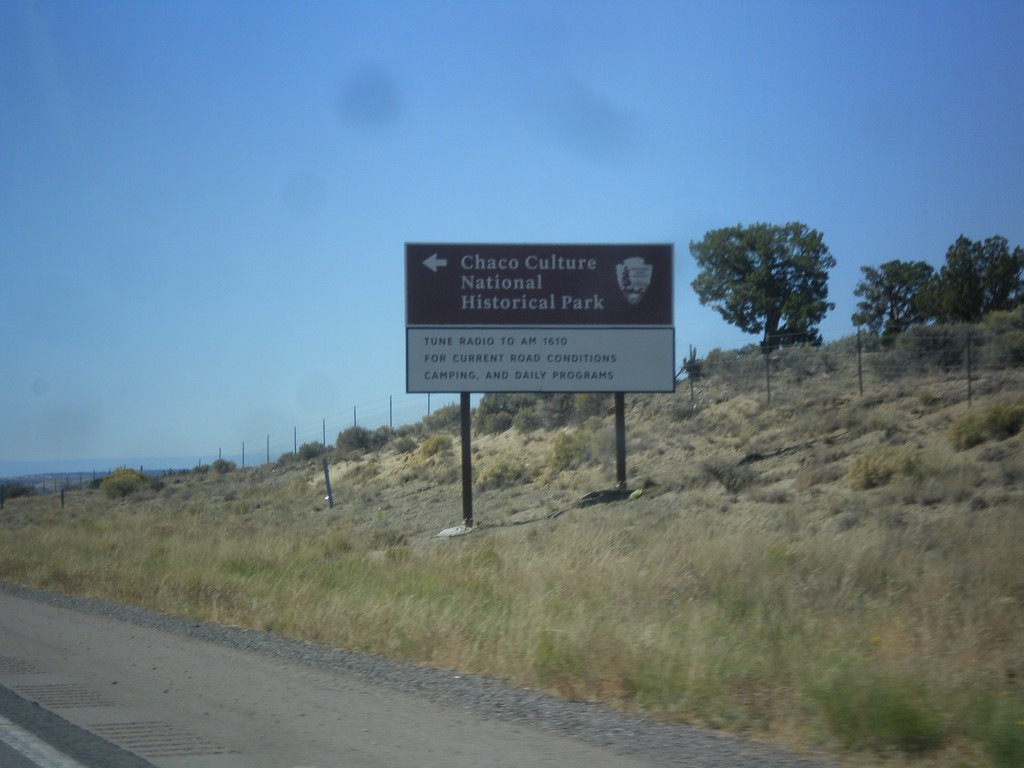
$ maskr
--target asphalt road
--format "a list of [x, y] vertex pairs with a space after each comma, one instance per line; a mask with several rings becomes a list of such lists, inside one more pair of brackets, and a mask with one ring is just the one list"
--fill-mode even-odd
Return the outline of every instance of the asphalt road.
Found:
[[503, 768], [579, 768], [675, 766], [805, 766], [813, 763], [758, 748], [695, 730], [680, 743], [694, 746], [636, 754], [567, 733], [458, 703], [397, 689], [346, 672], [200, 638], [39, 599], [21, 596], [0, 589], [0, 765], [4, 768], [220, 768]]
[[81, 729], [116, 741], [158, 767], [265, 768], [321, 766], [446, 768], [490, 766], [601, 766], [650, 765], [625, 759], [574, 740], [425, 704], [421, 700], [329, 673], [102, 618], [2, 595], [0, 599], [0, 633], [4, 670], [0, 683], [20, 696], [35, 701]]

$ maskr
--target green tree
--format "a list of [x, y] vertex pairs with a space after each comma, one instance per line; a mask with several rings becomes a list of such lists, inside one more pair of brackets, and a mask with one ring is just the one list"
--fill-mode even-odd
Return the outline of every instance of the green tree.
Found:
[[700, 242], [691, 242], [689, 248], [701, 271], [692, 284], [702, 305], [709, 305], [721, 314], [725, 320], [746, 332], [762, 334], [761, 348], [767, 353], [780, 346], [805, 343], [819, 344], [821, 340], [816, 327], [834, 304], [828, 302], [828, 273], [836, 263], [824, 242], [822, 234], [797, 221], [781, 226], [758, 223], [745, 227], [740, 225], [709, 231]]
[[947, 251], [946, 262], [938, 274], [932, 279], [923, 295], [923, 306], [927, 316], [940, 322], [977, 322], [986, 314], [993, 311], [1009, 311], [1024, 302], [1024, 250], [1019, 245], [1011, 251], [1005, 237], [994, 236], [982, 241], [972, 241], [962, 234]]
[[901, 332], [911, 325], [921, 322], [925, 319], [920, 309], [920, 297], [934, 276], [934, 267], [923, 261], [907, 262], [895, 260], [884, 263], [879, 267], [861, 267], [864, 276], [855, 289], [854, 295], [862, 298], [852, 318], [854, 325], [865, 326], [872, 332], [890, 338]]

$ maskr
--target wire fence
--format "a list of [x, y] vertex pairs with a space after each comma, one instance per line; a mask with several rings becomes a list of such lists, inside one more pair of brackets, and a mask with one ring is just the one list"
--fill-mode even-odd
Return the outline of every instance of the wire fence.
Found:
[[217, 460], [234, 462], [240, 469], [273, 462], [287, 454], [296, 453], [305, 445], [312, 444], [329, 447], [335, 444], [338, 434], [354, 426], [372, 430], [384, 427], [394, 429], [403, 425], [418, 422], [438, 409], [457, 403], [457, 395], [412, 395], [388, 396], [388, 398], [352, 407], [351, 411], [323, 418], [320, 422], [293, 427], [290, 432], [269, 433], [262, 437], [257, 436], [200, 456], [196, 466], [208, 465]]
[[892, 384], [932, 386], [937, 375], [970, 404], [976, 395], [1003, 391], [1015, 382], [1004, 374], [1024, 365], [1024, 330], [996, 333], [983, 331], [977, 326], [955, 325], [951, 326], [924, 326], [910, 329], [889, 341], [862, 332], [821, 347], [799, 346], [787, 347], [765, 354], [756, 346], [734, 351], [714, 350], [701, 360], [691, 348], [691, 357], [682, 364], [678, 389], [696, 405], [701, 400], [720, 400], [736, 392], [757, 393], [769, 405], [795, 401], [807, 396], [807, 383], [826, 379], [851, 395], [883, 395]]
[[[790, 401], [806, 396], [806, 383], [818, 379], [839, 379], [851, 395], [883, 391], [886, 386], [897, 381], [907, 383], [940, 373], [960, 388], [969, 403], [976, 393], [1004, 385], [997, 373], [1024, 365], [1024, 329], [1009, 328], [996, 333], [976, 325], [916, 326], [889, 340], [861, 332], [819, 347], [805, 346], [784, 347], [765, 355], [757, 344], [733, 351], [713, 350], [695, 366], [685, 360], [677, 378], [677, 395], [690, 397], [695, 404], [698, 398], [721, 398], [732, 392], [760, 393], [768, 405]], [[374, 429], [417, 422], [439, 408], [457, 403], [457, 395], [401, 395], [360, 406], [287, 433], [271, 433], [201, 456], [198, 465], [208, 464], [219, 458], [245, 468], [269, 463], [310, 443], [331, 447], [340, 433], [353, 426]]]
[[[757, 344], [737, 350], [712, 349], [702, 359], [692, 347], [677, 376], [676, 397], [689, 398], [694, 407], [742, 393], [759, 397], [769, 406], [797, 402], [810, 396], [810, 383], [827, 382], [830, 391], [862, 396], [884, 397], [894, 384], [906, 387], [942, 386], [970, 404], [976, 396], [1003, 391], [1023, 396], [1019, 369], [1024, 368], [1024, 328], [1011, 327], [994, 333], [982, 325], [917, 326], [888, 341], [862, 332], [819, 347], [805, 346], [784, 347], [765, 355]], [[255, 436], [198, 457], [194, 466], [210, 465], [217, 460], [228, 461], [243, 469], [275, 462], [287, 454], [298, 454], [303, 446], [311, 443], [327, 447], [333, 446], [339, 434], [350, 427], [393, 428], [420, 421], [438, 409], [457, 403], [457, 395], [400, 395], [376, 401], [288, 431]], [[37, 491], [52, 492], [82, 488], [110, 472], [55, 473], [36, 480]], [[172, 470], [139, 467], [148, 473], [159, 474]]]
[[[339, 433], [352, 427], [360, 427], [371, 430], [386, 427], [393, 429], [419, 421], [440, 409], [457, 403], [457, 395], [435, 394], [394, 396], [352, 407], [350, 411], [335, 414], [318, 422], [292, 427], [291, 431], [271, 433], [235, 442], [198, 456], [195, 461], [187, 465], [178, 459], [173, 467], [143, 464], [131, 467], [151, 476], [161, 476], [198, 467], [208, 466], [219, 460], [232, 463], [239, 468], [250, 468], [275, 462], [287, 454], [296, 453], [306, 444], [329, 447], [334, 445]], [[17, 484], [30, 486], [36, 493], [59, 493], [87, 488], [111, 474], [121, 466], [100, 470], [40, 473], [16, 478]], [[0, 489], [0, 506], [5, 499]], [[10, 487], [15, 485], [9, 481], [3, 481]]]

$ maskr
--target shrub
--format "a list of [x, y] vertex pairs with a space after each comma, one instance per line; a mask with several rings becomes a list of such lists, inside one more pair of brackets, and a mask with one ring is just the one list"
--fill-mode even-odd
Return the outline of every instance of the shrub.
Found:
[[997, 403], [988, 408], [985, 415], [986, 423], [990, 437], [996, 440], [1003, 440], [1018, 434], [1024, 426], [1024, 403]]
[[951, 325], [916, 326], [897, 336], [895, 347], [901, 359], [911, 370], [921, 368], [933, 368], [947, 370], [963, 367], [969, 338], [978, 334], [969, 325], [955, 324]]
[[987, 314], [983, 319], [983, 328], [986, 334], [980, 356], [982, 364], [996, 368], [1021, 366], [1024, 362], [1024, 304], [1011, 311], [998, 311]]
[[415, 452], [417, 445], [417, 440], [410, 435], [403, 435], [393, 440], [391, 446], [396, 453], [405, 454]]
[[216, 460], [210, 465], [213, 471], [217, 474], [227, 474], [236, 471], [237, 467], [236, 463], [228, 460], [219, 459]]
[[512, 426], [520, 432], [525, 434], [549, 426], [544, 420], [544, 416], [535, 409], [532, 408], [518, 411], [513, 418]]
[[853, 461], [847, 476], [852, 487], [863, 490], [887, 485], [896, 475], [911, 476], [919, 476], [923, 469], [923, 461], [919, 452], [911, 448], [890, 446], [858, 457]]
[[752, 484], [758, 478], [755, 470], [749, 466], [723, 459], [710, 459], [702, 463], [704, 473], [721, 483], [730, 493], [737, 493]]
[[355, 486], [359, 486], [368, 482], [380, 476], [381, 472], [381, 466], [376, 457], [370, 457], [364, 462], [356, 462], [345, 476], [345, 479], [348, 484]]
[[537, 396], [529, 393], [487, 393], [482, 398], [476, 411], [474, 424], [481, 434], [496, 434], [506, 431], [512, 427], [516, 418], [520, 413], [534, 411], [537, 401]]
[[595, 416], [601, 416], [609, 406], [608, 395], [595, 393], [556, 393], [541, 395], [537, 405], [537, 410], [545, 426], [552, 427], [559, 427], [571, 424], [580, 424]]
[[776, 351], [774, 361], [782, 371], [787, 372], [797, 382], [801, 382], [814, 376], [830, 373], [835, 371], [835, 365], [829, 352], [811, 344], [803, 344], [796, 346], [787, 347]]
[[592, 418], [603, 416], [610, 405], [608, 395], [596, 393], [578, 393], [573, 396], [572, 407], [572, 420], [577, 423], [583, 423]]
[[394, 431], [394, 437], [397, 438], [406, 437], [419, 438], [423, 436], [425, 431], [423, 423], [422, 421], [417, 423], [409, 423], [398, 426]]
[[3, 491], [5, 499], [10, 499], [34, 495], [37, 492], [33, 486], [21, 482], [16, 481], [3, 484]]
[[1024, 303], [1012, 310], [1006, 311], [994, 311], [985, 315], [982, 320], [984, 329], [991, 334], [1000, 335], [1017, 331], [1024, 331]]
[[712, 377], [727, 382], [736, 389], [742, 391], [763, 387], [765, 372], [765, 362], [763, 352], [755, 345], [749, 345], [739, 350], [724, 351], [719, 348], [712, 349], [705, 358], [702, 368], [702, 378]]
[[558, 435], [555, 440], [550, 461], [551, 467], [557, 471], [565, 470], [578, 467], [585, 461], [592, 457], [593, 435], [587, 431], [577, 430], [563, 432]]
[[103, 494], [108, 498], [112, 499], [125, 497], [147, 486], [148, 480], [145, 475], [133, 469], [122, 468], [115, 471], [101, 481], [100, 488]]
[[962, 450], [970, 448], [990, 440], [1003, 440], [1018, 434], [1024, 426], [1024, 403], [996, 403], [982, 413], [967, 413], [957, 419], [950, 427], [950, 439], [955, 449]]
[[950, 438], [953, 445], [957, 450], [964, 450], [980, 444], [987, 440], [984, 416], [974, 413], [968, 413], [958, 418], [950, 427]]
[[607, 395], [591, 393], [488, 393], [482, 399], [476, 412], [475, 423], [476, 429], [482, 434], [496, 434], [514, 427], [523, 432], [529, 432], [539, 428], [557, 428], [581, 423], [594, 416], [602, 416], [608, 406]]
[[426, 439], [420, 447], [419, 454], [422, 458], [428, 458], [441, 453], [446, 452], [451, 450], [453, 446], [453, 441], [450, 435], [436, 434]]
[[1015, 367], [1024, 365], [1024, 331], [1014, 331], [1003, 335], [987, 344], [984, 350], [983, 361], [995, 367]]
[[315, 441], [306, 443], [300, 446], [298, 451], [298, 455], [300, 459], [307, 461], [317, 458], [326, 450], [326, 447], [320, 443]]
[[374, 431], [358, 426], [353, 426], [339, 433], [336, 442], [336, 446], [345, 456], [351, 458], [381, 449], [390, 440], [391, 432], [386, 426]]
[[460, 405], [456, 404], [452, 404], [438, 409], [422, 419], [423, 426], [428, 432], [457, 431], [460, 429], [461, 419], [461, 412]]
[[531, 482], [533, 478], [533, 473], [528, 465], [520, 458], [511, 454], [504, 454], [488, 465], [481, 472], [478, 479], [478, 484], [481, 489], [490, 489], [503, 488]]
[[574, 395], [567, 393], [548, 393], [540, 396], [537, 403], [536, 410], [543, 424], [549, 428], [555, 428], [567, 426], [574, 421]]
[[512, 428], [514, 424], [514, 415], [504, 412], [497, 412], [489, 414], [483, 414], [482, 417], [477, 419], [476, 424], [478, 431], [482, 434], [498, 434], [506, 431]]

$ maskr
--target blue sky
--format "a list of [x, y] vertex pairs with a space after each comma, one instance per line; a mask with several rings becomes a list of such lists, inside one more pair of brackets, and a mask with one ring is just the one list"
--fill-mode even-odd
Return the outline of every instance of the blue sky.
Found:
[[75, 468], [117, 457], [184, 457], [186, 467], [247, 444], [251, 463], [265, 457], [268, 434], [275, 453], [320, 437], [326, 419], [329, 441], [355, 417], [376, 424], [422, 416], [427, 398], [405, 394], [404, 242], [674, 242], [677, 355], [755, 342], [700, 305], [689, 286], [696, 273], [687, 245], [710, 229], [742, 223], [801, 221], [822, 232], [838, 264], [830, 279], [831, 311], [820, 328], [827, 340], [850, 334], [860, 267], [898, 258], [940, 264], [957, 235], [978, 239], [998, 234], [1024, 246], [1024, 5], [1019, 2], [707, 2], [419, 1], [333, 2], [7, 0], [0, 7], [0, 462], [75, 459]]

